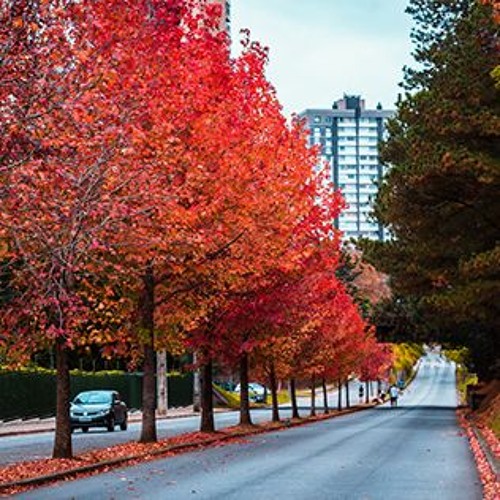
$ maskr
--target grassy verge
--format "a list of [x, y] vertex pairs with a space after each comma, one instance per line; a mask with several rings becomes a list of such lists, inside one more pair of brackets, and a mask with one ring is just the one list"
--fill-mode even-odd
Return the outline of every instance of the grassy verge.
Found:
[[457, 392], [458, 390], [460, 404], [467, 404], [467, 385], [475, 385], [479, 382], [475, 373], [470, 373], [468, 369], [463, 365], [457, 365], [456, 373], [457, 385]]
[[[239, 393], [228, 391], [215, 384], [214, 385], [216, 389], [226, 401], [229, 408], [236, 409], [240, 408], [240, 397]], [[290, 402], [290, 398], [287, 390], [282, 390], [278, 392], [278, 404], [284, 404]], [[249, 405], [253, 408], [258, 408], [264, 406], [264, 403], [253, 403], [253, 402]], [[266, 404], [268, 405], [272, 404], [272, 397], [270, 393], [267, 394]]]
[[460, 404], [467, 404], [467, 385], [475, 385], [479, 382], [476, 374], [472, 373], [468, 370], [466, 362], [469, 354], [467, 348], [460, 348], [458, 349], [447, 349], [442, 352], [446, 357], [446, 358], [456, 363], [456, 370], [457, 392], [458, 390]]
[[493, 416], [489, 423], [490, 427], [494, 433], [497, 438], [500, 439], [500, 415], [498, 412], [497, 414]]

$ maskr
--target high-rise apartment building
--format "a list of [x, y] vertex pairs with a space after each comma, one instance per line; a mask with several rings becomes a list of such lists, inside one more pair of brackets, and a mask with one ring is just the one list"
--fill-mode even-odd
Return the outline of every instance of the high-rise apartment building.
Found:
[[320, 146], [322, 159], [330, 164], [332, 183], [342, 191], [347, 203], [347, 207], [335, 222], [338, 228], [344, 232], [345, 239], [359, 236], [382, 240], [385, 236], [384, 228], [370, 218], [373, 201], [383, 174], [383, 168], [379, 161], [378, 146], [383, 137], [387, 119], [394, 115], [394, 111], [383, 110], [380, 104], [374, 110], [366, 109], [364, 100], [359, 96], [346, 96], [343, 99], [336, 101], [331, 109], [308, 109], [299, 115], [304, 118], [310, 133], [310, 144]]

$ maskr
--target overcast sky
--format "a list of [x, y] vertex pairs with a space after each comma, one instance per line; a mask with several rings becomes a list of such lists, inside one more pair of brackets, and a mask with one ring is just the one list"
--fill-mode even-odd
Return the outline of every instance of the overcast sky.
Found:
[[399, 91], [398, 83], [402, 80], [402, 66], [412, 63], [410, 38], [411, 18], [403, 12], [408, 0], [231, 0], [231, 16], [233, 45], [238, 46], [240, 28], [249, 28], [254, 38], [270, 48], [270, 62], [267, 76], [275, 86], [286, 113], [299, 112], [307, 108], [327, 108], [345, 93], [359, 94], [366, 98], [368, 107], [373, 109], [380, 100], [385, 109], [392, 108]]

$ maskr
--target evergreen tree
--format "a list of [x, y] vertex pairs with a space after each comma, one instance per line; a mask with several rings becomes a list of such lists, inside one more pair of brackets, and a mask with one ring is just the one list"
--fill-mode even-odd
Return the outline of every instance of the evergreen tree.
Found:
[[491, 6], [471, 0], [411, 0], [407, 10], [415, 19], [413, 34], [417, 69], [406, 69], [404, 84], [406, 96], [398, 105], [398, 115], [389, 123], [389, 137], [382, 149], [382, 160], [391, 167], [381, 187], [376, 203], [375, 214], [394, 234], [393, 240], [383, 244], [364, 242], [365, 251], [380, 269], [390, 274], [394, 291], [415, 303], [430, 327], [441, 332], [443, 339], [466, 343], [471, 348], [476, 370], [484, 377], [498, 375], [500, 311], [499, 307], [500, 273], [500, 93], [491, 74], [499, 64], [498, 29]]

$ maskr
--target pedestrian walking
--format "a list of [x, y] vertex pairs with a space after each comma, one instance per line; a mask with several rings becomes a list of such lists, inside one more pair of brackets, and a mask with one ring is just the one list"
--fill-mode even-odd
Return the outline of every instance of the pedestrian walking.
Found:
[[397, 406], [399, 394], [399, 390], [397, 386], [396, 385], [392, 385], [389, 390], [390, 399], [391, 405], [391, 407], [393, 407]]
[[362, 403], [363, 403], [364, 389], [363, 385], [361, 384], [359, 387], [359, 402]]

